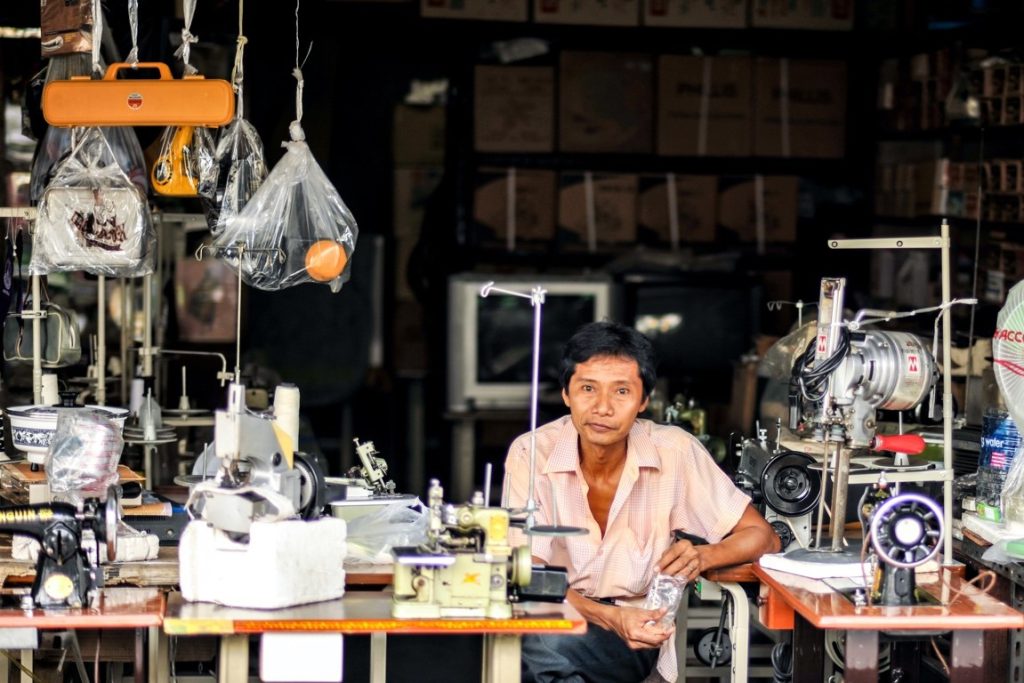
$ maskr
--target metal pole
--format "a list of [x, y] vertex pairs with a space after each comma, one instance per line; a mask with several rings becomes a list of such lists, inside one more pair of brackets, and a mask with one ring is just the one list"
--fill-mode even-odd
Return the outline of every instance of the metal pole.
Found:
[[106, 277], [101, 274], [98, 278], [97, 293], [97, 329], [96, 368], [96, 400], [98, 405], [106, 405], [106, 303]]
[[32, 384], [33, 388], [33, 403], [39, 406], [42, 402], [42, 356], [41, 333], [42, 322], [40, 275], [31, 275], [32, 301], [32, 317], [31, 321], [33, 334], [32, 350], [33, 354]]
[[[952, 473], [953, 461], [952, 447], [953, 413], [953, 404], [951, 370], [951, 349], [952, 323], [950, 309], [946, 308], [943, 312], [943, 451], [944, 470]], [[941, 240], [942, 304], [948, 307], [951, 300], [949, 223], [943, 219], [940, 231]], [[943, 562], [950, 565], [953, 561], [952, 536], [952, 513], [953, 505], [952, 482], [948, 477], [943, 483], [943, 493], [944, 519], [946, 532], [944, 536]]]
[[142, 366], [141, 375], [146, 378], [151, 378], [153, 374], [153, 349], [152, 324], [153, 320], [152, 311], [152, 275], [148, 274], [143, 277], [143, 291], [144, 299], [143, 303], [144, 323], [143, 348], [141, 353], [142, 357]]

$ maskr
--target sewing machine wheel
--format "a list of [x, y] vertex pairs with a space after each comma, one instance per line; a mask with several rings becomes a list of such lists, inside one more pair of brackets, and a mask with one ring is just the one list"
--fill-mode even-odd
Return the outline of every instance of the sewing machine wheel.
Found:
[[906, 493], [888, 499], [878, 506], [871, 518], [870, 530], [872, 547], [883, 562], [898, 568], [908, 569], [923, 564], [937, 554], [943, 533], [943, 513], [936, 503], [922, 494]]
[[108, 561], [116, 561], [117, 534], [120, 518], [120, 503], [115, 490], [112, 486], [108, 491], [102, 510], [103, 519], [96, 532], [98, 537], [101, 532], [105, 538], [98, 539], [106, 543]]
[[326, 493], [326, 485], [325, 474], [318, 462], [311, 456], [304, 453], [295, 453], [294, 466], [300, 473], [300, 493], [299, 514], [304, 519], [315, 519], [319, 517], [324, 506], [324, 501]]
[[818, 499], [820, 487], [820, 478], [813, 476], [807, 468], [815, 461], [811, 456], [793, 451], [782, 451], [766, 463], [761, 479], [761, 487], [765, 502], [773, 511], [785, 516], [798, 516], [806, 513], [813, 509]]
[[775, 520], [771, 522], [771, 526], [780, 539], [782, 549], [784, 550], [790, 546], [795, 541], [796, 537], [794, 532], [788, 524], [780, 520]]
[[728, 631], [722, 631], [720, 646], [717, 658], [714, 657], [718, 627], [709, 627], [699, 632], [693, 646], [694, 656], [705, 666], [712, 666], [712, 659], [715, 658], [715, 667], [728, 665], [731, 660], [732, 647]]
[[529, 545], [518, 547], [514, 549], [512, 558], [510, 582], [522, 588], [526, 588], [530, 586], [532, 574], [532, 558]]

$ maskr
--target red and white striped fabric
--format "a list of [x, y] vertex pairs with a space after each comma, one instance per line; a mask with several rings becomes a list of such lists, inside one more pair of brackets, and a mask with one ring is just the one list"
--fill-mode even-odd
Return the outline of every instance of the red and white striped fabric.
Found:
[[[670, 545], [672, 529], [680, 529], [707, 539], [711, 544], [719, 541], [733, 529], [750, 501], [717, 465], [696, 438], [678, 427], [658, 425], [648, 420], [637, 420], [628, 434], [627, 459], [609, 513], [604, 538], [587, 502], [588, 488], [579, 466], [578, 435], [569, 415], [537, 428], [535, 498], [537, 505], [536, 524], [558, 524], [586, 528], [590, 533], [585, 536], [553, 537], [533, 536], [532, 554], [549, 564], [568, 568], [570, 587], [591, 598], [642, 599], [657, 571], [656, 562]], [[524, 506], [528, 497], [530, 433], [515, 439], [506, 458], [504, 505], [515, 508]], [[657, 671], [668, 681], [675, 681], [678, 673], [673, 637], [662, 645]], [[518, 545], [527, 542], [521, 532], [515, 532], [512, 541]]]

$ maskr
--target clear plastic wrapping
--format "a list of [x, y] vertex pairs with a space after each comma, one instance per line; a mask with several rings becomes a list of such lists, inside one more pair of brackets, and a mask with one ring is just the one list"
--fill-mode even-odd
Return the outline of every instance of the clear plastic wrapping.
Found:
[[110, 145], [98, 128], [84, 129], [67, 158], [59, 164], [39, 203], [30, 266], [31, 274], [81, 270], [111, 277], [136, 277], [152, 272], [152, 256], [155, 237], [145, 195], [119, 166]]
[[215, 152], [208, 179], [204, 179], [200, 189], [201, 200], [211, 232], [215, 236], [222, 233], [228, 221], [240, 213], [267, 177], [267, 172], [262, 141], [252, 124], [242, 118], [236, 118], [222, 130]]
[[[40, 144], [40, 149], [33, 162], [30, 185], [30, 198], [35, 202], [39, 201], [58, 166], [70, 153], [73, 146], [73, 137], [80, 137], [86, 129], [49, 126]], [[99, 129], [109, 145], [118, 164], [131, 181], [138, 186], [144, 194], [148, 192], [148, 175], [143, 153], [139, 141], [131, 127], [104, 127]]]
[[667, 609], [667, 611], [656, 624], [663, 629], [669, 629], [674, 626], [677, 612], [687, 585], [687, 580], [679, 577], [658, 573], [652, 582], [643, 605], [644, 609], [653, 610]]
[[[350, 277], [351, 257], [356, 245], [358, 229], [354, 218], [336, 190], [317, 163], [305, 142], [293, 141], [285, 143], [286, 152], [241, 212], [228, 220], [223, 232], [214, 239], [214, 246], [219, 256], [237, 268], [239, 257], [242, 261], [242, 276], [247, 285], [268, 291], [274, 291], [305, 283], [327, 283], [335, 293]], [[244, 249], [239, 256], [238, 245]]]
[[214, 157], [215, 147], [211, 133], [207, 128], [190, 126], [166, 127], [161, 140], [160, 150], [151, 172], [151, 180], [154, 191], [159, 194], [167, 196], [193, 197], [210, 194], [212, 185], [216, 183]]
[[411, 504], [407, 501], [383, 506], [380, 510], [349, 520], [346, 533], [348, 558], [358, 561], [377, 564], [389, 564], [394, 561], [390, 553], [392, 547], [413, 546], [425, 543], [427, 539], [428, 515], [418, 500]]
[[101, 411], [79, 408], [58, 410], [57, 424], [45, 462], [48, 483], [52, 494], [66, 500], [89, 497], [102, 497], [110, 486], [118, 482], [117, 468], [123, 448], [120, 422]]

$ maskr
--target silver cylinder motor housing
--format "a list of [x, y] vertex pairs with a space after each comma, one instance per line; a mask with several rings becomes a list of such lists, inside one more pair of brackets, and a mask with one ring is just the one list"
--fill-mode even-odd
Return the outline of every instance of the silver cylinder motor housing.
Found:
[[859, 399], [878, 409], [902, 411], [912, 409], [924, 401], [937, 379], [937, 364], [930, 351], [919, 337], [911, 333], [870, 330], [854, 335], [848, 355], [836, 372], [835, 381], [835, 404], [848, 404]]

